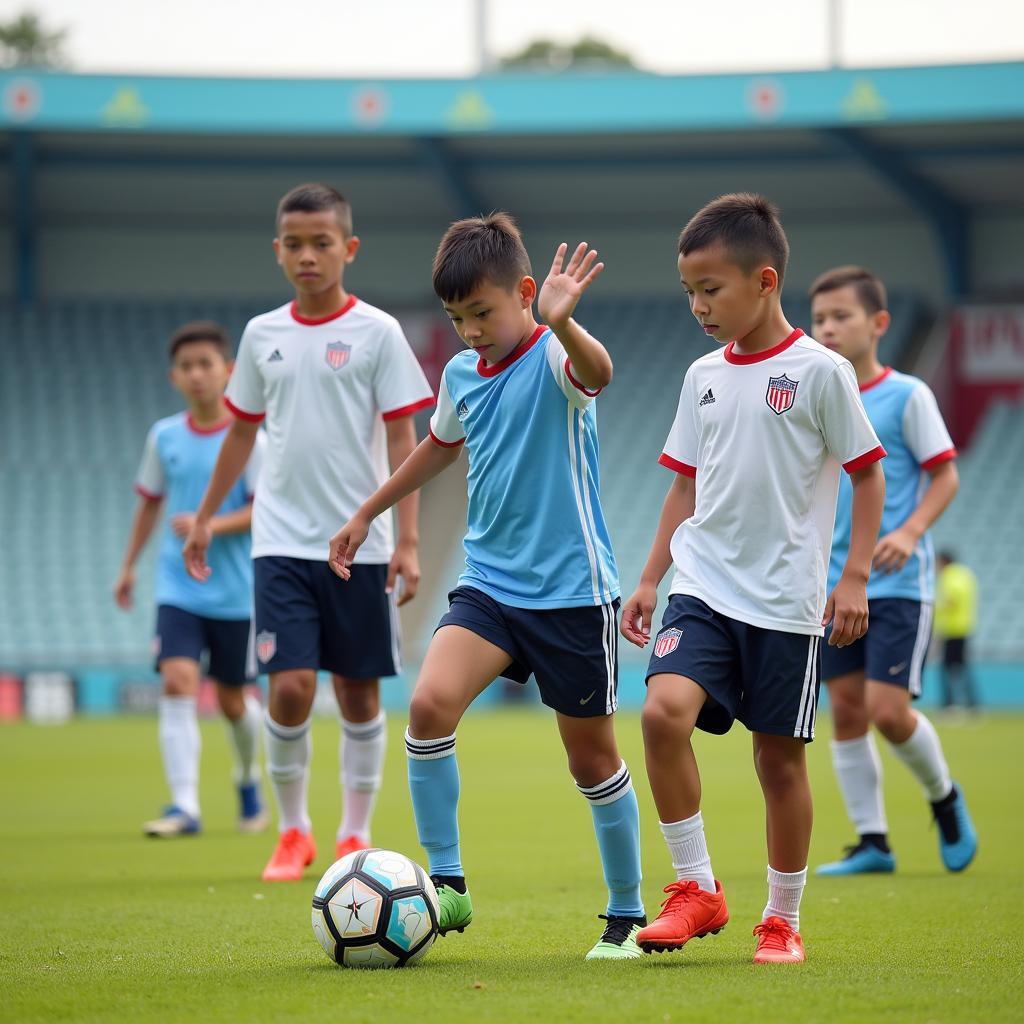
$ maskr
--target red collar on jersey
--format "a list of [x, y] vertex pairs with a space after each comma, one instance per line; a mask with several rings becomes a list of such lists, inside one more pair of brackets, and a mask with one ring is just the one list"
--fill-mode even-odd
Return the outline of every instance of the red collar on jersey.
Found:
[[771, 358], [781, 353], [790, 347], [797, 340], [804, 335], [803, 329], [797, 328], [782, 341], [773, 347], [755, 354], [742, 354], [734, 352], [734, 342], [729, 342], [725, 349], [724, 356], [727, 362], [738, 365], [747, 365], [760, 362]]
[[197, 423], [190, 412], [187, 413], [186, 422], [188, 427], [193, 433], [201, 435], [208, 435], [217, 433], [227, 428], [231, 423], [233, 418], [230, 414], [224, 419], [213, 424], [204, 426]]
[[344, 305], [337, 311], [326, 316], [318, 318], [308, 318], [301, 315], [298, 311], [296, 302], [293, 301], [290, 308], [291, 315], [294, 320], [300, 324], [308, 326], [315, 326], [327, 323], [340, 317], [349, 311], [355, 304], [357, 300], [355, 295], [349, 294], [348, 298]]
[[523, 342], [499, 362], [489, 365], [485, 364], [483, 358], [478, 358], [477, 370], [480, 375], [486, 377], [496, 376], [530, 350], [548, 328], [544, 325], [538, 325], [530, 338]]
[[870, 380], [859, 385], [859, 391], [863, 393], [884, 381], [892, 372], [892, 367], [885, 367], [880, 374]]

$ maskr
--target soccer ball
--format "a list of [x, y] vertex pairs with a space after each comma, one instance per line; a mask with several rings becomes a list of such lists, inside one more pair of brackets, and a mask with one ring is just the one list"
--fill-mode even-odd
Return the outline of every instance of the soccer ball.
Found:
[[340, 965], [348, 967], [402, 967], [420, 960], [433, 944], [438, 933], [438, 900], [434, 885], [420, 866], [399, 853], [378, 849], [355, 851], [335, 862], [317, 883], [312, 902], [312, 925], [314, 933], [326, 953]]

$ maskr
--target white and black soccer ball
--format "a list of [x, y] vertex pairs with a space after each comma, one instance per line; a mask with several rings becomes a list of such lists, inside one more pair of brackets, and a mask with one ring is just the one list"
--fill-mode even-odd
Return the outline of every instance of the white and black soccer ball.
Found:
[[439, 904], [434, 885], [421, 867], [402, 854], [382, 849], [356, 851], [335, 862], [317, 883], [312, 902], [312, 926], [316, 937], [327, 954], [340, 965], [348, 967], [402, 967], [420, 960], [433, 944], [438, 933]]

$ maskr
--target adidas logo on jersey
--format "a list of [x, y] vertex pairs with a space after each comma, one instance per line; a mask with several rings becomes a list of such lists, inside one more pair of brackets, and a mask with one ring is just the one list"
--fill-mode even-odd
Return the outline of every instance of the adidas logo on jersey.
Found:
[[710, 386], [700, 399], [699, 402], [699, 407], [715, 403], [715, 398], [712, 390]]
[[268, 363], [274, 362], [283, 361], [283, 357], [279, 350], [275, 349], [268, 358]]
[[457, 408], [457, 416], [460, 421], [462, 421], [468, 416], [469, 408], [464, 398], [459, 404]]

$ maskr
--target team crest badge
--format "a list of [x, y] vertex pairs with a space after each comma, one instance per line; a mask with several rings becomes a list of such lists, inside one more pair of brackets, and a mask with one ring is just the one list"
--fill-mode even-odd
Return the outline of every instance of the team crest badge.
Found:
[[780, 377], [770, 377], [766, 394], [766, 402], [776, 415], [780, 415], [790, 409], [793, 404], [799, 381], [792, 381], [784, 374]]
[[331, 369], [337, 371], [344, 367], [349, 360], [351, 352], [352, 346], [340, 341], [336, 341], [327, 343], [325, 353], [327, 362]]
[[276, 633], [263, 630], [256, 636], [256, 651], [258, 659], [264, 664], [270, 661], [274, 656], [276, 652]]
[[659, 658], [664, 657], [677, 649], [682, 632], [682, 630], [675, 628], [670, 628], [661, 632], [657, 638], [654, 649], [654, 655]]

